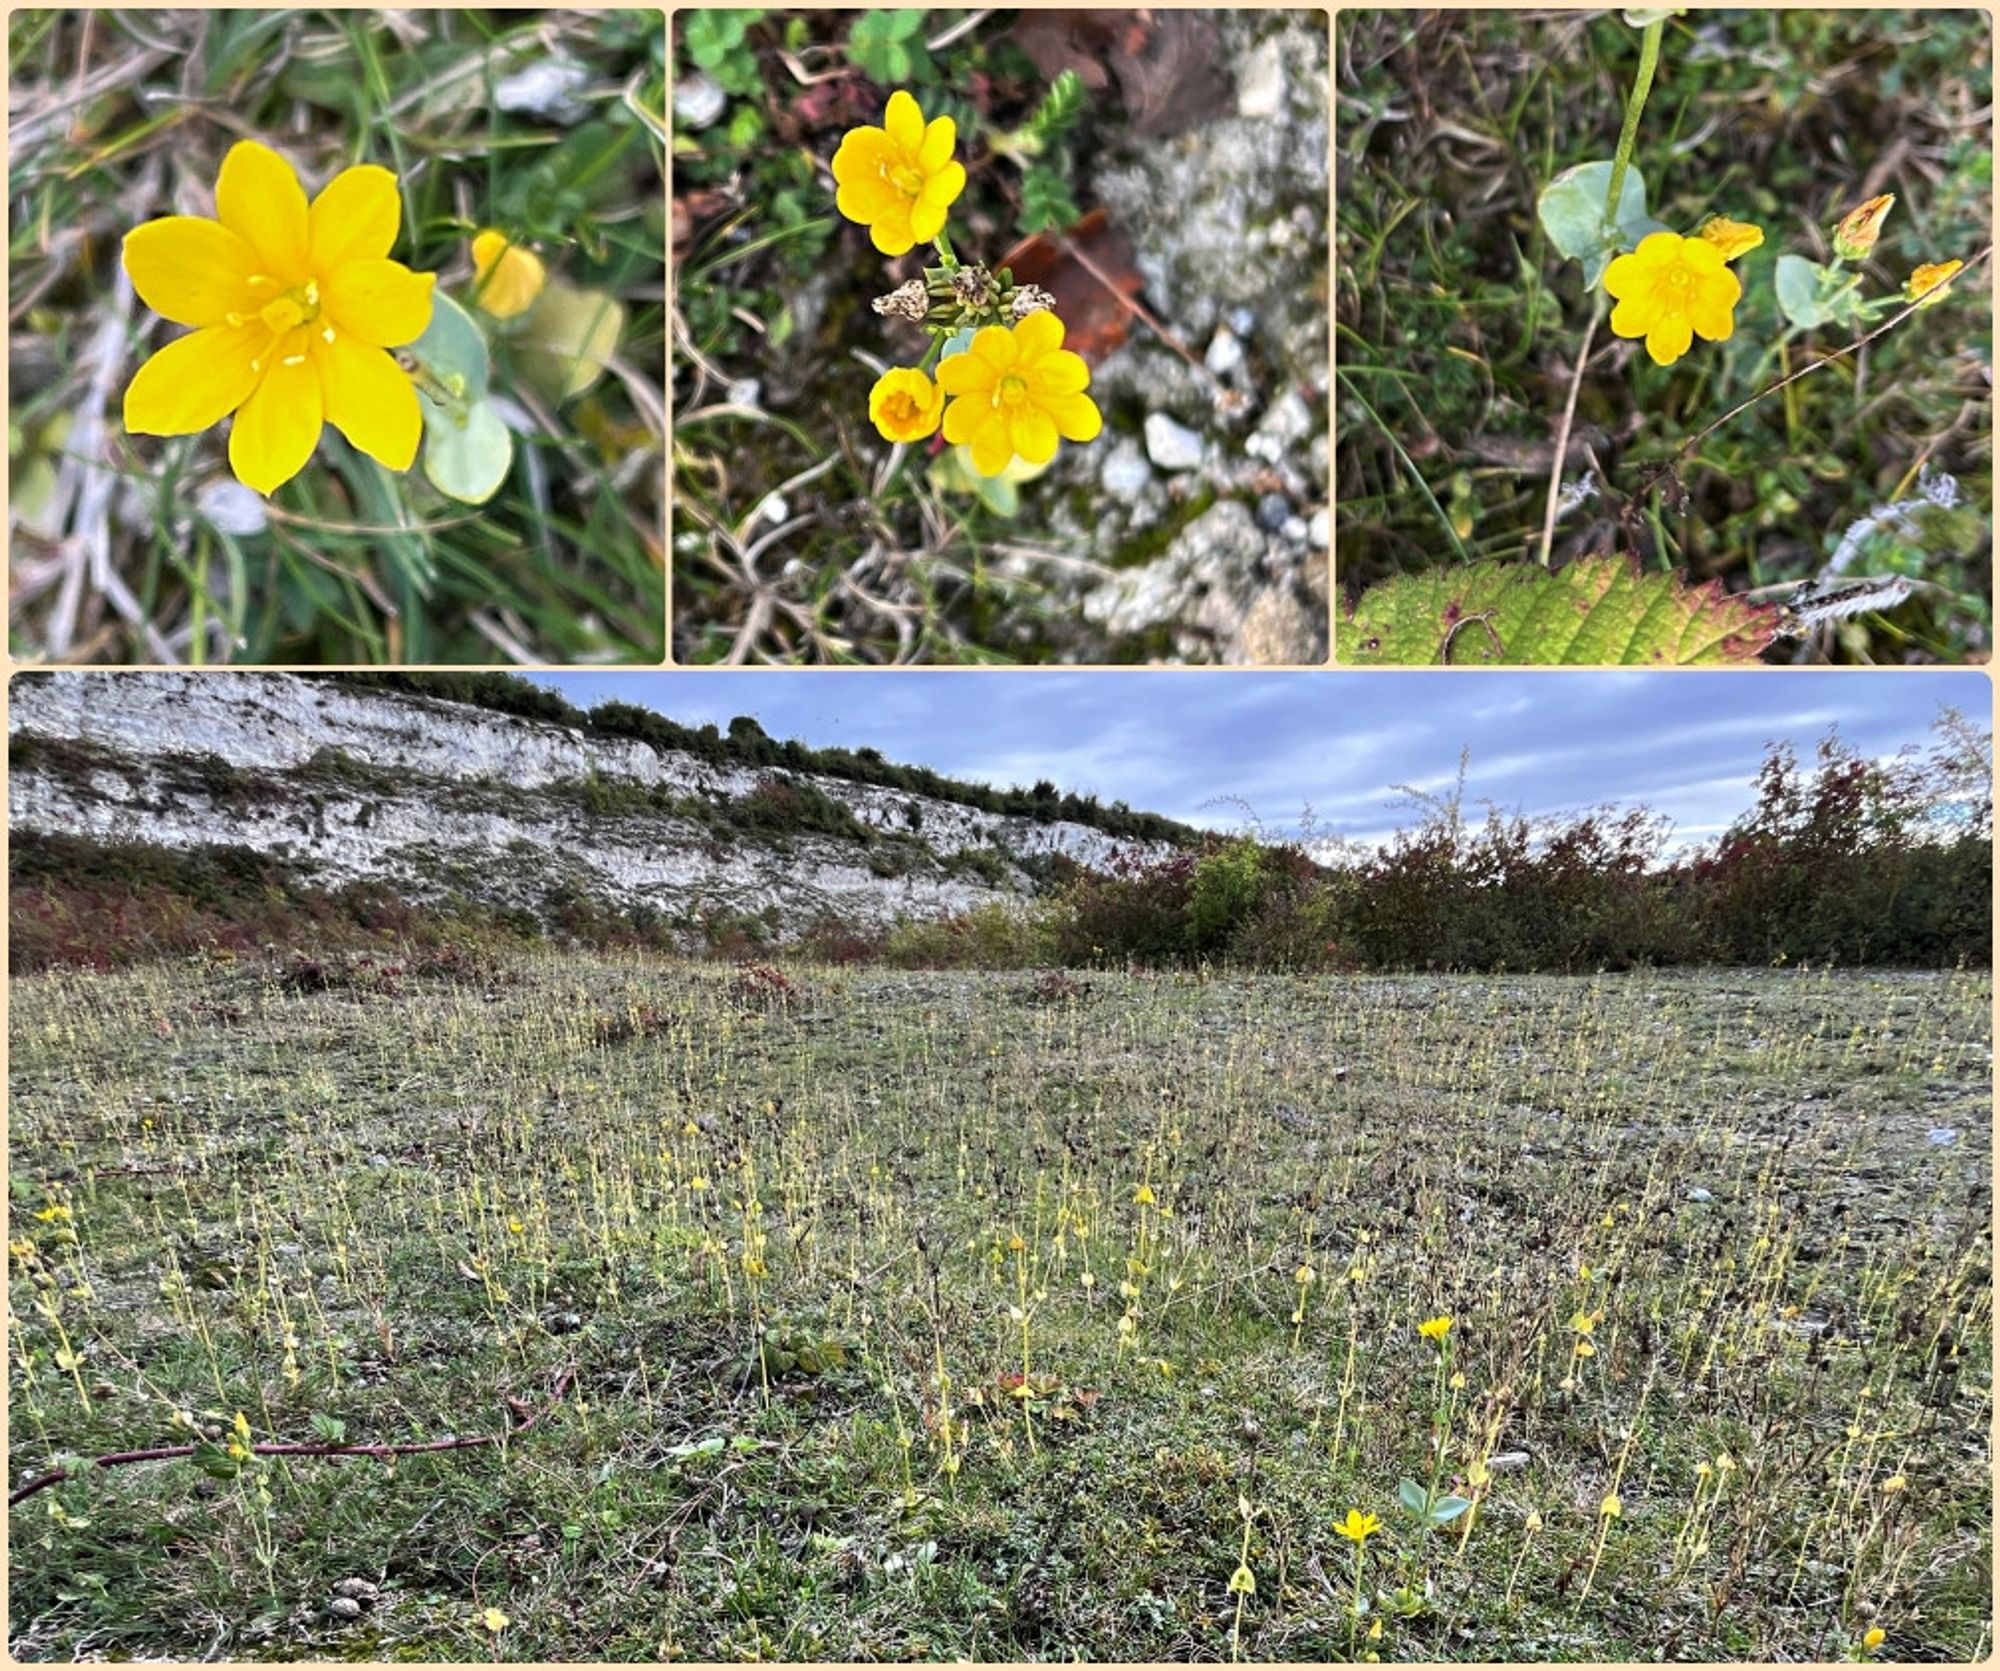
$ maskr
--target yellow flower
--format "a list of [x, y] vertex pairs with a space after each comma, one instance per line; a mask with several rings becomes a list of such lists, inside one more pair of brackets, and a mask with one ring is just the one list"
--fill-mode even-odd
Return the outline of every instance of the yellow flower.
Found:
[[1613, 332], [1621, 337], [1644, 337], [1649, 355], [1658, 365], [1670, 365], [1688, 351], [1694, 334], [1713, 341], [1726, 340], [1733, 332], [1732, 310], [1742, 294], [1741, 283], [1726, 268], [1723, 251], [1715, 242], [1664, 231], [1648, 235], [1633, 252], [1616, 257], [1605, 270], [1604, 287], [1618, 302], [1610, 321]]
[[837, 186], [836, 205], [841, 215], [869, 227], [872, 244], [885, 255], [901, 255], [918, 243], [933, 241], [943, 229], [948, 207], [962, 192], [966, 179], [964, 167], [953, 159], [955, 121], [942, 115], [926, 123], [915, 98], [899, 90], [888, 99], [883, 127], [862, 126], [846, 133], [831, 162]]
[[487, 1631], [496, 1634], [507, 1628], [510, 1622], [508, 1616], [495, 1607], [488, 1607], [480, 1614], [477, 1622]]
[[1606, 1495], [1602, 1501], [1600, 1508], [1601, 1515], [1606, 1518], [1618, 1518], [1622, 1513], [1622, 1501], [1618, 1493], [1613, 1492]]
[[1359, 1545], [1364, 1544], [1368, 1538], [1380, 1531], [1383, 1522], [1373, 1514], [1365, 1514], [1357, 1508], [1350, 1508], [1344, 1521], [1335, 1524], [1334, 1529], [1339, 1535]]
[[1255, 1593], [1255, 1578], [1247, 1565], [1239, 1565], [1230, 1578], [1228, 1588], [1232, 1593], [1250, 1595]]
[[869, 397], [869, 415], [880, 433], [891, 442], [911, 442], [927, 438], [937, 429], [944, 410], [945, 395], [922, 370], [894, 367], [875, 382]]
[[476, 304], [487, 314], [500, 319], [516, 317], [532, 306], [542, 291], [546, 278], [546, 269], [538, 256], [513, 242], [503, 232], [488, 228], [477, 233], [470, 246], [474, 268]]
[[1883, 222], [1895, 201], [1895, 194], [1884, 194], [1868, 200], [1845, 215], [1836, 226], [1833, 237], [1834, 252], [1844, 260], [1863, 260], [1873, 251]]
[[1941, 294], [1964, 265], [1962, 260], [1953, 260], [1942, 263], [1919, 265], [1912, 274], [1905, 288], [1906, 299], [1914, 302], [1936, 297]]
[[1152, 1205], [1156, 1203], [1156, 1198], [1150, 1186], [1142, 1183], [1135, 1191], [1133, 1198], [1135, 1204], [1142, 1205]]
[[122, 262], [140, 298], [168, 320], [197, 329], [162, 348], [141, 367], [124, 394], [127, 431], [158, 435], [194, 434], [235, 413], [228, 446], [232, 469], [243, 483], [267, 495], [302, 469], [329, 421], [358, 449], [392, 470], [408, 469], [415, 455], [422, 425], [415, 388], [387, 349], [409, 344], [429, 325], [435, 276], [386, 259], [399, 231], [401, 207], [395, 176], [381, 166], [352, 166], [337, 175], [309, 205], [292, 166], [267, 147], [247, 139], [230, 148], [216, 185], [217, 219], [177, 215], [145, 223], [125, 237]]
[[1865, 1650], [1871, 1652], [1880, 1647], [1886, 1639], [1886, 1631], [1879, 1627], [1872, 1627], [1864, 1634], [1863, 1645]]
[[1584, 1311], [1579, 1311], [1572, 1317], [1570, 1325], [1573, 1331], [1580, 1335], [1588, 1336], [1593, 1332], [1596, 1320], [1595, 1315]]
[[1718, 247], [1726, 263], [1762, 245], [1766, 238], [1762, 229], [1752, 224], [1736, 222], [1718, 214], [1710, 218], [1699, 230], [1699, 236]]
[[1417, 1326], [1417, 1332], [1425, 1338], [1442, 1343], [1452, 1327], [1452, 1319], [1448, 1316], [1440, 1316], [1421, 1323]]
[[1080, 356], [1061, 347], [1065, 328], [1053, 312], [1039, 310], [1010, 327], [989, 326], [976, 333], [968, 351], [943, 360], [938, 369], [938, 385], [954, 398], [944, 414], [943, 433], [948, 444], [970, 444], [975, 468], [988, 477], [999, 474], [1016, 454], [1030, 464], [1046, 464], [1057, 451], [1058, 437], [1081, 443], [1094, 439], [1101, 431], [1101, 414], [1086, 393], [1090, 371]]

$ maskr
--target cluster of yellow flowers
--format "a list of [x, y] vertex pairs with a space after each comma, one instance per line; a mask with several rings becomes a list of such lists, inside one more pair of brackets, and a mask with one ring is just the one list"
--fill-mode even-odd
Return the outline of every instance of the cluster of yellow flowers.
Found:
[[[996, 477], [1018, 458], [1034, 466], [1049, 462], [1061, 439], [1087, 443], [1101, 432], [1101, 414], [1088, 396], [1089, 369], [1082, 357], [1063, 347], [1065, 328], [1052, 311], [1042, 308], [1006, 323], [978, 328], [967, 346], [937, 362], [935, 383], [928, 369], [952, 332], [934, 325], [932, 349], [921, 366], [891, 368], [876, 381], [869, 398], [869, 416], [886, 440], [903, 443], [925, 440], [941, 428], [946, 443], [968, 446], [976, 470]], [[868, 227], [874, 248], [889, 256], [905, 254], [918, 243], [937, 241], [947, 275], [961, 270], [942, 240], [948, 209], [964, 189], [965, 169], [953, 156], [957, 128], [948, 115], [926, 121], [915, 98], [900, 90], [889, 98], [882, 127], [858, 127], [845, 135], [832, 160], [837, 209], [846, 217]]]
[[[1657, 365], [1671, 365], [1688, 352], [1694, 337], [1723, 342], [1733, 334], [1733, 311], [1744, 291], [1727, 265], [1765, 242], [1762, 229], [1717, 215], [1688, 237], [1666, 230], [1650, 234], [1634, 250], [1611, 260], [1603, 275], [1604, 288], [1617, 303], [1609, 322], [1614, 335], [1644, 339], [1648, 354]], [[1893, 193], [1872, 198], [1846, 214], [1834, 229], [1834, 251], [1838, 260], [1863, 261], [1873, 252], [1883, 220], [1895, 201]], [[1918, 265], [1904, 288], [1904, 300], [1913, 304], [1937, 299], [1965, 264], [1960, 260]]]

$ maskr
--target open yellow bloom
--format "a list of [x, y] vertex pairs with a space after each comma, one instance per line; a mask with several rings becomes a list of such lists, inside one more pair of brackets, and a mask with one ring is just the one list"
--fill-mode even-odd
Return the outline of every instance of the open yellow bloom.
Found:
[[990, 326], [977, 331], [968, 350], [941, 361], [936, 380], [953, 399], [944, 415], [943, 431], [947, 443], [970, 445], [975, 468], [988, 477], [1001, 473], [1015, 454], [1031, 464], [1045, 464], [1055, 455], [1059, 437], [1076, 442], [1089, 442], [1101, 432], [1101, 414], [1086, 394], [1090, 371], [1080, 356], [1062, 347], [1064, 327], [1053, 311], [1037, 311], [1010, 327]]
[[1906, 298], [1911, 301], [1921, 301], [1942, 292], [1964, 265], [1964, 261], [1956, 259], [1942, 263], [1919, 265], [1912, 274], [1905, 288]]
[[894, 367], [876, 381], [869, 396], [869, 413], [879, 432], [891, 442], [910, 442], [924, 439], [936, 431], [944, 411], [945, 395], [922, 370]]
[[1357, 1508], [1350, 1508], [1344, 1521], [1335, 1523], [1334, 1530], [1340, 1535], [1357, 1544], [1362, 1544], [1381, 1529], [1383, 1522], [1374, 1514], [1365, 1514]]
[[966, 177], [964, 167], [953, 159], [955, 121], [942, 115], [926, 124], [915, 98], [899, 90], [888, 99], [883, 127], [862, 126], [846, 133], [831, 162], [837, 186], [836, 205], [843, 216], [869, 227], [873, 246], [886, 255], [901, 255], [918, 243], [932, 241], [942, 231], [949, 206], [962, 192]]
[[1743, 293], [1740, 281], [1727, 270], [1722, 247], [1706, 239], [1664, 231], [1648, 235], [1634, 251], [1615, 258], [1604, 272], [1604, 287], [1619, 302], [1609, 320], [1614, 333], [1625, 338], [1644, 337], [1649, 355], [1658, 365], [1671, 365], [1687, 352], [1695, 335], [1714, 341], [1726, 340], [1733, 332], [1733, 308]]
[[1712, 217], [1700, 227], [1698, 235], [1721, 250], [1725, 262], [1732, 261], [1763, 244], [1765, 237], [1763, 230], [1753, 224], [1737, 222], [1720, 215]]
[[235, 413], [228, 446], [232, 469], [243, 483], [267, 495], [303, 468], [326, 422], [332, 422], [355, 447], [392, 470], [406, 470], [413, 461], [422, 426], [415, 387], [387, 350], [414, 341], [430, 323], [434, 277], [386, 259], [399, 231], [401, 205], [394, 174], [375, 165], [345, 168], [309, 205], [293, 168], [267, 147], [248, 139], [234, 145], [223, 161], [216, 189], [217, 218], [173, 216], [145, 223], [123, 240], [123, 264], [140, 298], [165, 318], [197, 329], [162, 348], [141, 367], [124, 394], [124, 423], [131, 433], [192, 435]]
[[494, 318], [513, 318], [528, 310], [539, 296], [546, 280], [546, 269], [538, 256], [510, 240], [506, 234], [491, 228], [480, 231], [472, 240], [470, 251], [474, 266], [476, 304]]
[[1441, 1343], [1452, 1328], [1452, 1319], [1448, 1316], [1439, 1316], [1416, 1325], [1419, 1334], [1424, 1337]]

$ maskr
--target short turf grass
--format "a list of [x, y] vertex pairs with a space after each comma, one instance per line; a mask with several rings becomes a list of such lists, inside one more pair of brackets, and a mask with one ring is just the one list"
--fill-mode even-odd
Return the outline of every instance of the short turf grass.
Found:
[[[10, 1644], [17, 1657], [1229, 1659], [1837, 1659], [1852, 1657], [1975, 1660], [1990, 1652], [1990, 981], [1984, 973], [1771, 972], [1558, 978], [1084, 977], [788, 969], [782, 980], [649, 958], [549, 954], [295, 975], [221, 961], [19, 979], [12, 988], [10, 1474], [15, 1487], [62, 1455], [173, 1443], [244, 1417], [255, 1439], [405, 1442], [508, 1430], [507, 1398], [554, 1411], [503, 1448], [406, 1459], [269, 1462], [227, 1481], [174, 1461], [99, 1471], [29, 1498], [10, 1520]], [[1430, 1480], [1432, 1411], [1448, 1416], [1438, 1487], [1480, 1499], [1476, 1514], [1426, 1536], [1397, 1504], [1398, 1482]], [[1378, 1515], [1355, 1619], [1355, 1552], [1332, 1528], [1353, 1507]], [[378, 1592], [351, 1623], [328, 1612], [344, 1579]], [[1448, 1363], [1415, 1325], [1449, 1315]], [[1247, 1517], [1252, 1594], [1231, 1593]]]
[[[9, 16], [10, 543], [13, 653], [22, 660], [364, 664], [660, 662], [664, 654], [665, 22], [661, 11], [330, 11], [283, 8], [254, 11], [19, 10]], [[225, 425], [184, 440], [125, 435], [121, 393], [143, 359], [177, 334], [121, 289], [119, 242], [135, 224], [175, 212], [211, 213], [220, 160], [238, 138], [260, 139], [288, 158], [311, 194], [344, 165], [370, 161], [398, 172], [406, 211], [394, 254], [462, 301], [471, 293], [470, 237], [496, 226], [540, 253], [555, 278], [615, 297], [627, 312], [612, 371], [587, 393], [554, 406], [518, 377], [507, 346], [495, 348], [494, 392], [513, 401], [529, 422], [501, 489], [481, 506], [446, 499], [416, 467], [398, 475], [351, 450], [329, 426], [307, 468], [272, 497], [266, 530], [249, 534], [212, 496], [229, 485]], [[500, 84], [522, 69], [581, 68], [568, 122], [500, 98]]]
[[[1654, 217], [1685, 233], [1716, 212], [1762, 227], [1766, 243], [1734, 264], [1745, 288], [1732, 336], [1662, 368], [1600, 324], [1580, 384], [1566, 481], [1598, 490], [1559, 522], [1552, 558], [1619, 550], [1747, 593], [1816, 575], [1851, 525], [1892, 500], [1914, 498], [1924, 471], [1951, 475], [1964, 495], [1956, 512], [1923, 514], [1871, 536], [1848, 575], [1906, 575], [1922, 583], [1910, 602], [1777, 647], [1768, 659], [1890, 662], [1982, 659], [1991, 646], [1991, 273], [1976, 265], [1950, 295], [1853, 357], [1811, 374], [1717, 430], [1684, 463], [1685, 515], [1640, 488], [1641, 472], [1756, 390], [1859, 336], [1846, 328], [1788, 329], [1776, 306], [1774, 273], [1781, 253], [1828, 261], [1833, 222], [1872, 193], [1897, 194], [1862, 294], [1897, 294], [1917, 263], [1974, 258], [1991, 242], [1991, 15], [1979, 10], [1693, 11], [1670, 19], [1634, 154]], [[1617, 13], [1348, 10], [1336, 20], [1337, 569], [1347, 595], [1397, 574], [1478, 560], [1537, 561], [1557, 431], [1592, 311], [1579, 268], [1552, 248], [1536, 217], [1539, 191], [1566, 167], [1614, 155], [1641, 38]]]

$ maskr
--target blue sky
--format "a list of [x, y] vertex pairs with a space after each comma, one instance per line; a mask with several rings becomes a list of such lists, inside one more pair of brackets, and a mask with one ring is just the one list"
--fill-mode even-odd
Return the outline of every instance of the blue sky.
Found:
[[1381, 672], [735, 671], [533, 674], [581, 707], [614, 698], [654, 708], [688, 725], [753, 714], [770, 734], [819, 746], [876, 747], [888, 758], [1003, 787], [1041, 779], [1214, 829], [1243, 827], [1245, 802], [1270, 831], [1289, 831], [1309, 803], [1321, 832], [1374, 842], [1415, 818], [1398, 804], [1394, 785], [1448, 791], [1463, 747], [1470, 749], [1469, 796], [1534, 816], [1610, 803], [1643, 803], [1671, 818], [1682, 841], [1718, 834], [1752, 799], [1752, 781], [1769, 740], [1791, 740], [1804, 758], [1831, 725], [1862, 752], [1881, 756], [1925, 740], [1941, 704], [1959, 707], [1985, 728], [1994, 704], [1987, 676], [1977, 671]]

